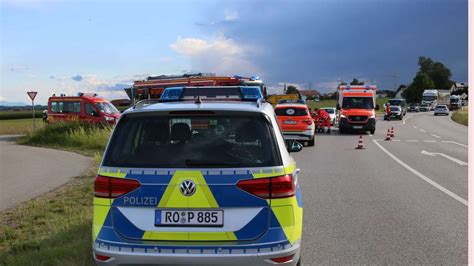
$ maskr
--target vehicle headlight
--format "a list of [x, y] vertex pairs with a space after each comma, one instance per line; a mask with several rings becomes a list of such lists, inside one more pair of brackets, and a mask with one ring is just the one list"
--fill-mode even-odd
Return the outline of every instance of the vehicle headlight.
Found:
[[375, 114], [373, 114], [369, 116], [369, 119], [374, 118], [375, 120]]
[[340, 117], [341, 118], [347, 118], [345, 115], [341, 114]]

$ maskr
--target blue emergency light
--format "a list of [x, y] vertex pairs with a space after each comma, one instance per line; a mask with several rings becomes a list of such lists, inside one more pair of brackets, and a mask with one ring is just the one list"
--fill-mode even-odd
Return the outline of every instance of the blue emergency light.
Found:
[[160, 100], [163, 102], [182, 101], [200, 98], [202, 100], [224, 100], [228, 99], [230, 100], [253, 101], [258, 101], [258, 99], [263, 99], [263, 96], [260, 87], [256, 86], [224, 86], [222, 87], [176, 87], [166, 88], [162, 94]]

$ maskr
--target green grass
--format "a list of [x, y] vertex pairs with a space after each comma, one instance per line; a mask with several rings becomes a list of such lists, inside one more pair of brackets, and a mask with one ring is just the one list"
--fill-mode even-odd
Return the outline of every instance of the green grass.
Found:
[[[316, 108], [329, 107], [333, 107], [335, 108], [337, 104], [337, 101], [335, 100], [322, 100], [318, 102], [310, 101], [312, 102], [308, 102], [308, 106], [312, 109]], [[377, 98], [376, 100], [376, 104], [379, 105], [380, 109], [376, 112], [379, 113], [383, 113], [383, 106], [388, 100], [388, 98]]]
[[[33, 131], [32, 120], [33, 119], [21, 119], [1, 120], [0, 118], [0, 135], [19, 135], [26, 134]], [[42, 123], [42, 118], [37, 118], [35, 121], [36, 125], [36, 129], [41, 129], [44, 125], [43, 121]]]
[[27, 202], [20, 204], [13, 208], [0, 213], [0, 265], [93, 265], [91, 245], [92, 194], [93, 178], [100, 160], [100, 154], [96, 153], [94, 162], [88, 174], [74, 179], [66, 185]]
[[451, 116], [452, 120], [458, 123], [463, 125], [468, 126], [468, 109], [466, 108], [467, 109], [459, 110], [455, 111]]
[[[19, 119], [32, 119], [32, 111], [0, 111], [0, 120]], [[35, 118], [41, 118], [42, 116], [42, 110], [35, 110]]]
[[61, 123], [47, 125], [43, 128], [27, 135], [18, 141], [22, 144], [26, 144], [70, 150], [89, 155], [95, 159], [88, 174], [75, 178], [64, 186], [40, 196], [34, 199], [20, 204], [13, 208], [0, 213], [0, 265], [93, 265], [91, 231], [93, 182], [101, 156], [111, 132], [110, 128], [90, 125], [77, 122]]
[[28, 145], [48, 147], [75, 151], [83, 154], [90, 155], [95, 152], [104, 150], [111, 133], [111, 128], [99, 125], [94, 125], [78, 122], [58, 122], [60, 123], [49, 124], [40, 129], [30, 133], [19, 139], [18, 143]]

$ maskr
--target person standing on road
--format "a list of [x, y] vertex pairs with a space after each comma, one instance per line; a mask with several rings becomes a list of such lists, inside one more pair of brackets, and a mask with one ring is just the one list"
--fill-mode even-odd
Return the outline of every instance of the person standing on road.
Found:
[[387, 119], [389, 122], [391, 114], [390, 104], [388, 101], [385, 106], [385, 110]]
[[42, 114], [43, 122], [44, 123], [48, 123], [47, 119], [48, 117], [48, 115], [47, 110], [43, 110]]

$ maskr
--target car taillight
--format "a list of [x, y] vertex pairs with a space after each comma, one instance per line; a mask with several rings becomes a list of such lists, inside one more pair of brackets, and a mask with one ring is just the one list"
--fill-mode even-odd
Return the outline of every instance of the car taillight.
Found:
[[280, 257], [269, 259], [275, 263], [284, 263], [289, 262], [293, 260], [294, 254], [291, 255], [283, 257]]
[[304, 120], [303, 119], [303, 123], [306, 123], [308, 125], [312, 125], [313, 121], [313, 119], [308, 118]]
[[265, 178], [251, 179], [241, 180], [237, 183], [237, 187], [247, 192], [262, 198], [268, 199], [283, 198], [291, 197], [295, 195], [295, 184], [293, 181], [293, 175], [285, 175], [284, 176]]
[[116, 198], [126, 194], [140, 187], [139, 181], [132, 179], [115, 178], [107, 177], [102, 176], [98, 175], [95, 180], [94, 185], [94, 193], [95, 197], [106, 198]]

